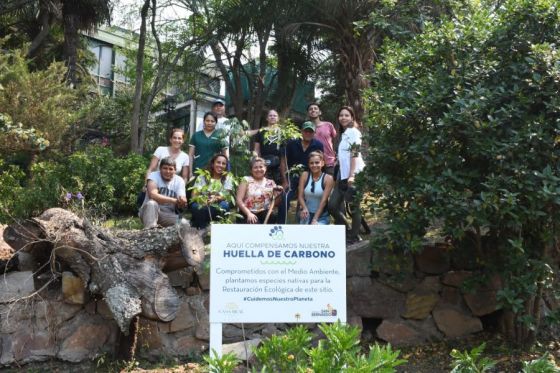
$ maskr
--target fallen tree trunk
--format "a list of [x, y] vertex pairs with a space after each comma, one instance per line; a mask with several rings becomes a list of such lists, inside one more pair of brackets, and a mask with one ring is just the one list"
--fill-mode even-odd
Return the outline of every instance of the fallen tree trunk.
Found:
[[[64, 209], [54, 208], [46, 211], [38, 217], [21, 223], [10, 225], [4, 232], [4, 240], [16, 250], [30, 253], [38, 264], [38, 269], [49, 263], [51, 278], [59, 277], [63, 269], [69, 269], [83, 281], [85, 287], [93, 295], [101, 295], [108, 305], [120, 329], [124, 334], [128, 333], [131, 320], [138, 314], [147, 318], [166, 322], [174, 319], [179, 308], [179, 297], [171, 285], [167, 276], [162, 271], [169, 257], [174, 269], [190, 266], [198, 268], [204, 259], [204, 244], [202, 240], [203, 231], [199, 231], [186, 225], [156, 229], [111, 233], [94, 226], [89, 222]], [[6, 302], [15, 302], [19, 299], [11, 299]]]

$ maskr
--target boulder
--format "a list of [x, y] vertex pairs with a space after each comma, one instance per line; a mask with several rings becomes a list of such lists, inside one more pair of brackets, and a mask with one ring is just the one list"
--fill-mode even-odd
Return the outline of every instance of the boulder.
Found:
[[397, 319], [385, 319], [376, 330], [377, 336], [381, 339], [395, 346], [404, 346], [420, 344], [430, 341], [437, 341], [442, 339], [442, 334], [438, 331], [433, 319], [430, 317], [422, 321], [416, 321]]
[[14, 361], [20, 363], [27, 363], [47, 360], [55, 356], [57, 347], [55, 341], [54, 335], [45, 330], [34, 330], [24, 327], [9, 336], [10, 340], [9, 344], [10, 350], [6, 356], [9, 361], [10, 354]]
[[439, 330], [443, 332], [446, 337], [459, 337], [478, 332], [483, 329], [480, 319], [467, 314], [458, 309], [450, 307], [437, 307], [432, 313], [435, 322]]
[[473, 273], [470, 271], [461, 270], [457, 271], [450, 271], [445, 274], [442, 278], [442, 283], [446, 285], [456, 287], [460, 287], [462, 286], [464, 281], [471, 277], [472, 277]]
[[478, 291], [475, 293], [467, 293], [463, 295], [465, 301], [474, 316], [482, 316], [490, 314], [498, 309], [497, 296], [496, 291]]
[[11, 272], [4, 275], [0, 278], [0, 302], [5, 302], [18, 299], [32, 294], [35, 290], [34, 286], [33, 273], [30, 271], [25, 271], [21, 272]]
[[368, 245], [361, 245], [352, 247], [347, 250], [346, 263], [346, 274], [348, 277], [353, 276], [370, 276], [372, 271], [372, 249], [368, 241]]
[[[181, 356], [198, 355], [206, 350], [208, 346], [206, 343], [190, 335], [186, 335], [178, 338], [174, 341], [172, 348], [176, 355]], [[169, 352], [165, 351], [161, 352], [165, 354]]]
[[414, 258], [416, 266], [421, 272], [432, 274], [442, 274], [446, 272], [450, 269], [450, 258], [447, 244], [439, 244], [434, 246], [425, 246], [421, 252], [414, 254]]
[[492, 313], [498, 309], [497, 296], [497, 291], [502, 288], [501, 278], [496, 275], [490, 278], [487, 282], [469, 292], [464, 291], [463, 296], [465, 301], [474, 316], [483, 316]]
[[357, 315], [367, 318], [392, 318], [403, 313], [405, 309], [405, 295], [379, 282], [368, 277], [353, 277], [347, 280], [348, 294], [348, 307]]
[[440, 299], [439, 295], [436, 293], [419, 291], [415, 291], [408, 294], [406, 300], [405, 311], [401, 316], [407, 319], [412, 319], [421, 320], [427, 318]]
[[418, 279], [414, 277], [413, 273], [398, 273], [391, 275], [383, 273], [380, 273], [378, 278], [376, 280], [385, 285], [393, 289], [402, 293], [407, 293], [412, 290], [416, 287], [418, 283]]
[[253, 351], [256, 349], [261, 342], [261, 339], [258, 338], [254, 339], [228, 344], [222, 346], [222, 353], [225, 354], [232, 353], [239, 359], [244, 361], [251, 360], [254, 355]]
[[197, 320], [194, 316], [188, 302], [182, 297], [180, 306], [175, 319], [169, 323], [169, 332], [173, 333], [179, 331], [192, 328], [197, 324]]
[[[137, 337], [137, 344], [140, 350], [139, 353], [143, 356], [148, 356], [154, 351], [159, 354], [160, 349], [163, 345], [161, 334], [158, 328], [158, 324], [156, 321], [148, 320], [144, 318], [139, 318], [139, 325]], [[145, 351], [148, 354], [144, 354]]]
[[457, 288], [449, 286], [443, 286], [441, 293], [440, 300], [438, 305], [443, 306], [450, 306], [468, 311], [468, 307], [467, 307], [460, 290]]
[[86, 297], [85, 287], [83, 281], [79, 277], [74, 275], [72, 272], [64, 271], [62, 274], [62, 292], [63, 298], [66, 303], [83, 305], [85, 302], [85, 295]]
[[84, 312], [80, 314], [62, 327], [56, 338], [63, 341], [57, 354], [57, 358], [67, 361], [74, 362], [79, 362], [87, 359], [91, 359], [108, 350], [114, 345], [118, 328], [115, 322], [109, 324], [99, 316], [92, 316]]

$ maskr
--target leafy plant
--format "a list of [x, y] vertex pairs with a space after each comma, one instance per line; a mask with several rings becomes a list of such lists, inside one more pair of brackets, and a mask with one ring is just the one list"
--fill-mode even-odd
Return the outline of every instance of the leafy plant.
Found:
[[[46, 70], [31, 71], [29, 67], [30, 60], [25, 58], [25, 51], [19, 49], [4, 50], [0, 55], [0, 108], [5, 117], [1, 120], [0, 129], [0, 153], [6, 154], [16, 151], [37, 151], [47, 146], [56, 147], [61, 146], [71, 124], [79, 115], [80, 102], [78, 97], [84, 92], [70, 88], [64, 81], [66, 69], [63, 63], [52, 63]], [[0, 49], [6, 40], [0, 39]]]
[[263, 342], [255, 351], [255, 355], [258, 361], [257, 367], [253, 368], [253, 372], [324, 372], [387, 373], [394, 372], [396, 367], [403, 364], [406, 360], [398, 359], [400, 351], [393, 351], [390, 346], [381, 346], [377, 345], [371, 346], [368, 355], [361, 353], [360, 338], [360, 332], [358, 328], [337, 322], [332, 324], [323, 324], [319, 326], [325, 337], [319, 341], [316, 347], [311, 347], [312, 334], [302, 325], [288, 330], [285, 334], [271, 337]]
[[232, 373], [237, 366], [241, 361], [232, 353], [225, 354], [218, 358], [216, 351], [212, 351], [213, 355], [212, 357], [208, 356], [204, 356], [204, 360], [208, 363], [208, 372], [213, 373]]
[[537, 359], [527, 362], [523, 362], [523, 366], [522, 373], [557, 373], [560, 369], [552, 360], [551, 362], [551, 355], [547, 352], [542, 356]]
[[287, 119], [276, 125], [268, 127], [261, 128], [264, 138], [265, 142], [272, 144], [276, 144], [278, 148], [286, 143], [288, 140], [301, 138], [301, 132], [297, 126], [289, 119]]
[[482, 344], [468, 351], [463, 351], [463, 352], [453, 349], [450, 354], [453, 359], [451, 366], [452, 368], [451, 373], [482, 373], [489, 370], [495, 366], [496, 362], [488, 358], [481, 356], [485, 348], [485, 343]]

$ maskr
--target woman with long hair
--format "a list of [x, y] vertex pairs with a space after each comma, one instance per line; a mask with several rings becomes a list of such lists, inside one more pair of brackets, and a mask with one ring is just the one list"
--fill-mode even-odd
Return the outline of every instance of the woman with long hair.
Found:
[[264, 158], [256, 157], [250, 161], [251, 172], [251, 176], [244, 177], [242, 182], [239, 184], [236, 197], [236, 203], [240, 211], [244, 216], [244, 223], [251, 224], [262, 224], [266, 222], [275, 223], [275, 217], [273, 216], [267, 222], [267, 217], [271, 217], [271, 212], [281, 199], [279, 197], [283, 189], [281, 186], [277, 186], [274, 181], [265, 177], [266, 171], [266, 164]]
[[361, 134], [356, 125], [354, 110], [349, 106], [342, 106], [337, 113], [337, 119], [340, 126], [340, 139], [338, 147], [338, 161], [339, 171], [337, 175], [336, 183], [328, 205], [329, 213], [335, 218], [335, 224], [342, 224], [346, 225], [346, 220], [344, 216], [344, 202], [348, 202], [351, 212], [351, 224], [346, 236], [347, 242], [350, 244], [360, 240], [359, 233], [361, 222], [360, 196], [356, 194], [356, 189], [354, 184], [356, 175], [364, 169], [365, 165], [360, 152], [360, 148], [362, 141]]
[[216, 154], [211, 159], [207, 168], [208, 172], [201, 175], [197, 178], [192, 189], [191, 200], [192, 226], [201, 229], [207, 227], [210, 222], [216, 220], [230, 210], [232, 200], [233, 182], [232, 178], [226, 171], [228, 160], [226, 156], [222, 154]]
[[329, 197], [334, 185], [334, 181], [332, 176], [324, 172], [325, 162], [323, 153], [319, 151], [314, 151], [309, 154], [308, 165], [309, 171], [304, 171], [299, 180], [298, 197], [298, 201], [300, 208], [300, 224], [312, 224], [329, 225], [329, 215], [326, 209]]

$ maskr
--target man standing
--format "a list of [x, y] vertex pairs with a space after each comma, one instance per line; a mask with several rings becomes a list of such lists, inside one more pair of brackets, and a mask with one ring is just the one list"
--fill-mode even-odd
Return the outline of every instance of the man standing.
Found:
[[175, 209], [187, 206], [187, 201], [185, 191], [185, 183], [183, 179], [175, 174], [175, 161], [170, 157], [164, 157], [160, 162], [159, 171], [152, 172], [148, 177], [146, 197], [139, 212], [139, 216], [143, 224], [145, 229], [156, 227], [158, 224], [165, 227], [174, 225], [180, 219]]
[[313, 102], [307, 106], [307, 111], [309, 119], [315, 126], [315, 138], [323, 144], [325, 165], [325, 173], [329, 174], [332, 176], [334, 172], [334, 168], [336, 161], [336, 154], [334, 150], [333, 142], [336, 137], [337, 133], [332, 123], [326, 121], [322, 121], [320, 117], [322, 113], [318, 104]]
[[[312, 122], [308, 121], [302, 124], [301, 130], [302, 138], [298, 139], [289, 140], [284, 148], [281, 152], [280, 169], [282, 180], [282, 185], [287, 192], [283, 197], [282, 203], [279, 208], [278, 222], [285, 225], [290, 201], [297, 197], [300, 173], [308, 169], [308, 157], [311, 152], [315, 151], [319, 151], [323, 152], [323, 144], [314, 138], [315, 134], [315, 126]], [[292, 168], [301, 164], [299, 172], [294, 172]]]

